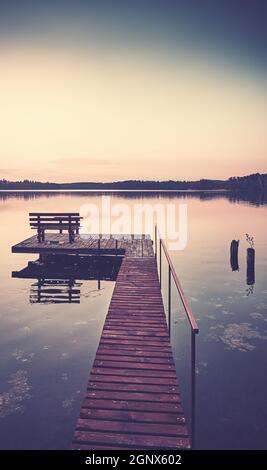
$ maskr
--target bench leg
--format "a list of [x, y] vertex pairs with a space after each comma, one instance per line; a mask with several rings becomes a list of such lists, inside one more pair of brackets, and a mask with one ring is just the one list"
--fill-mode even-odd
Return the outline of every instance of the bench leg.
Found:
[[42, 241], [45, 241], [45, 230], [43, 230], [42, 233]]
[[42, 239], [42, 237], [41, 230], [38, 229], [37, 235], [38, 239], [38, 243], [41, 243]]

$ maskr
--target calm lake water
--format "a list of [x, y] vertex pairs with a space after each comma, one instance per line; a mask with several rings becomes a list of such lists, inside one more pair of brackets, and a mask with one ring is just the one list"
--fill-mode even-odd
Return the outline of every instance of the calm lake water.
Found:
[[[125, 194], [111, 194], [111, 204], [127, 203], [130, 211], [135, 203], [188, 204], [188, 244], [184, 250], [170, 253], [179, 277], [199, 325], [200, 332], [197, 338], [196, 414], [196, 447], [203, 449], [267, 449], [267, 409], [266, 404], [267, 382], [267, 205], [261, 202], [232, 199], [226, 195], [198, 194]], [[27, 266], [28, 261], [37, 259], [37, 255], [11, 254], [12, 245], [32, 235], [28, 221], [28, 212], [79, 211], [83, 204], [92, 203], [101, 205], [101, 193], [0, 193], [1, 227], [0, 237], [1, 279], [0, 304], [0, 449], [65, 449], [69, 446], [114, 285], [113, 281], [101, 281], [100, 290], [96, 280], [77, 280], [77, 284], [58, 286], [65, 291], [74, 290], [74, 299], [81, 303], [62, 303], [38, 302], [38, 287], [36, 279], [12, 278], [11, 273]], [[189, 325], [173, 287], [172, 292], [172, 344], [186, 412], [190, 414], [189, 386], [190, 346]], [[255, 283], [247, 285], [246, 258], [247, 243], [245, 239], [246, 232], [254, 236], [256, 255]], [[239, 238], [239, 271], [232, 271], [229, 258], [230, 241]], [[167, 265], [163, 262], [163, 287], [166, 292]], [[49, 293], [57, 292], [58, 285], [45, 285]]]

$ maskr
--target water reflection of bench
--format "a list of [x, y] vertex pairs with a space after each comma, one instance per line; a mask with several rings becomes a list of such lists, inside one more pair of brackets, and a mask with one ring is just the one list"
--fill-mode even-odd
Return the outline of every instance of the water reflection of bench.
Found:
[[30, 303], [55, 303], [59, 304], [66, 303], [80, 303], [80, 288], [79, 288], [82, 284], [73, 279], [66, 280], [62, 279], [38, 279], [37, 282], [33, 283], [30, 290]]

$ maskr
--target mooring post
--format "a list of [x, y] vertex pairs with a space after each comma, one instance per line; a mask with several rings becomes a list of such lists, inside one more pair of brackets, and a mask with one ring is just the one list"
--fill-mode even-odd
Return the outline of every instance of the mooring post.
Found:
[[238, 255], [239, 240], [232, 240], [230, 248], [230, 262], [232, 270], [233, 271], [237, 271], [239, 270]]
[[248, 248], [247, 251], [247, 285], [251, 285], [255, 284], [255, 249], [253, 248]]

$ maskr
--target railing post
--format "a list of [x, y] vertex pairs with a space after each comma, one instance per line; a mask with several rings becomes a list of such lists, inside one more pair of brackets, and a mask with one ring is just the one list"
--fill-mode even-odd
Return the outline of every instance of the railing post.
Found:
[[196, 386], [195, 381], [196, 355], [196, 340], [195, 335], [196, 337], [194, 330], [192, 330], [191, 333], [191, 448], [194, 449], [195, 441], [195, 384]]
[[162, 286], [162, 244], [161, 239], [160, 237], [159, 248], [159, 268], [160, 274], [159, 272], [160, 282], [160, 289]]
[[169, 264], [168, 267], [168, 319], [169, 333], [170, 338], [171, 336], [171, 269]]
[[154, 250], [155, 248], [155, 257], [157, 260], [157, 227], [155, 224], [155, 236], [154, 234], [155, 245]]

